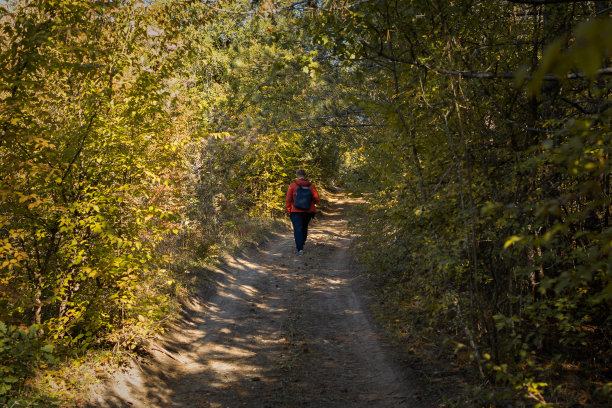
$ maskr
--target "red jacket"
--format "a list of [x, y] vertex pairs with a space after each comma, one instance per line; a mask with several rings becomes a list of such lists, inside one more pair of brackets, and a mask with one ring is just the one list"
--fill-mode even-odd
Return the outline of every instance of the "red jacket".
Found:
[[[315, 204], [319, 202], [319, 195], [316, 189], [313, 184], [306, 180], [299, 179], [289, 185], [286, 197], [286, 210], [288, 215], [292, 212], [310, 212], [315, 213], [316, 209]], [[302, 186], [309, 186], [312, 193], [312, 200], [311, 204], [310, 209], [306, 210], [296, 208], [293, 204], [296, 194], [298, 184]]]

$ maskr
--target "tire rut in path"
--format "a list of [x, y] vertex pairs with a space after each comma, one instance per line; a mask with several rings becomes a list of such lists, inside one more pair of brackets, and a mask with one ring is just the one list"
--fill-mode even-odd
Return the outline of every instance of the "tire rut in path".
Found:
[[158, 345], [151, 347], [153, 359], [117, 376], [110, 386], [98, 392], [91, 405], [102, 407], [255, 407], [412, 407], [417, 408], [430, 406], [421, 399], [424, 395], [405, 368], [397, 369], [364, 305], [364, 294], [347, 250], [351, 241], [343, 214], [351, 201], [335, 199], [334, 212], [312, 223], [304, 256], [295, 258], [292, 234], [287, 233], [277, 236], [263, 249], [253, 249], [231, 259], [220, 269], [215, 294], [203, 294], [188, 305], [188, 318], [174, 326]]

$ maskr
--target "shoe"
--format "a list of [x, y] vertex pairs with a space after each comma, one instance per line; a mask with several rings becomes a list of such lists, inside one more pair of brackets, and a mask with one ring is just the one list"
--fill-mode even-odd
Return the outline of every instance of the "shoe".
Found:
[[302, 250], [300, 250], [296, 252], [296, 256], [300, 256], [304, 255], [304, 251]]

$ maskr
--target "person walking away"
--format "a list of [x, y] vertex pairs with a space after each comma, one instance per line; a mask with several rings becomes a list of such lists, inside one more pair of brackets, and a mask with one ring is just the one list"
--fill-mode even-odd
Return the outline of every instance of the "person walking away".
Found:
[[305, 170], [301, 169], [296, 172], [296, 180], [289, 185], [286, 197], [286, 210], [291, 220], [293, 227], [296, 246], [296, 255], [299, 256], [303, 255], [304, 244], [307, 238], [309, 223], [316, 213], [316, 205], [319, 201], [319, 195], [313, 184], [307, 180]]

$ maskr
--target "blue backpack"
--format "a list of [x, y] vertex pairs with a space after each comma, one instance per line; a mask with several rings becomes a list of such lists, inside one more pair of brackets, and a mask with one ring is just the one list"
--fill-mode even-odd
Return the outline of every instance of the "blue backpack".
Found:
[[309, 186], [302, 186], [298, 184], [298, 187], [296, 191], [296, 195], [293, 204], [295, 208], [303, 210], [309, 210], [311, 206], [312, 198], [312, 192]]

